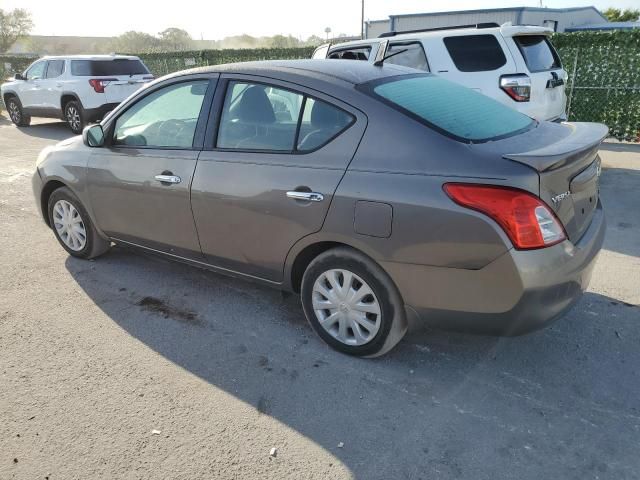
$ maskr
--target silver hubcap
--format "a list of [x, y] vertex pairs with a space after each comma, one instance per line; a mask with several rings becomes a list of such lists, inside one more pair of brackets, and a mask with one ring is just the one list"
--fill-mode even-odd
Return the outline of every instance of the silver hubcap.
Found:
[[53, 206], [53, 219], [55, 229], [58, 235], [68, 248], [74, 251], [80, 251], [86, 246], [86, 229], [79, 212], [71, 203], [65, 200], [60, 200]]
[[332, 269], [320, 275], [313, 286], [312, 299], [314, 312], [322, 328], [343, 344], [355, 346], [366, 344], [374, 338], [381, 326], [381, 312], [380, 305], [372, 289], [359, 277], [350, 271], [342, 269]]
[[21, 115], [20, 110], [18, 106], [15, 102], [10, 102], [8, 106], [9, 115], [14, 123], [19, 123], [21, 118]]
[[67, 109], [67, 120], [69, 124], [73, 130], [78, 130], [80, 127], [81, 121], [80, 123], [80, 118], [78, 110], [74, 107], [72, 106], [68, 108]]

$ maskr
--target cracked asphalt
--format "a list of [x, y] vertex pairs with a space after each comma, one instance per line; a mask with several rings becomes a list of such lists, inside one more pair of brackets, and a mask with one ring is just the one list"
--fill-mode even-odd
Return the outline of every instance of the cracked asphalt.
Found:
[[640, 479], [640, 146], [610, 143], [603, 146], [602, 196], [608, 220], [607, 237], [588, 291], [571, 312], [549, 328], [518, 338], [500, 338], [429, 331], [417, 325], [389, 355], [377, 360], [354, 359], [332, 351], [316, 338], [304, 319], [298, 300], [270, 289], [119, 248], [92, 262], [69, 258], [40, 219], [30, 189], [30, 175], [39, 149], [70, 135], [60, 122], [36, 121], [32, 127], [19, 130], [0, 115], [0, 479], [463, 479]]

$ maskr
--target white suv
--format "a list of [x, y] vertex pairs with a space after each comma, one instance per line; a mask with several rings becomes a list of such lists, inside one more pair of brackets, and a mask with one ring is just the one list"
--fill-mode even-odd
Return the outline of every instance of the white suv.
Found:
[[1, 95], [11, 119], [17, 126], [28, 126], [32, 116], [55, 118], [66, 120], [73, 133], [81, 133], [83, 128], [87, 123], [100, 120], [117, 105], [143, 85], [154, 78], [139, 58], [134, 56], [106, 55], [90, 55], [86, 56], [52, 56], [41, 58], [29, 66], [24, 73], [15, 75], [14, 80], [3, 84], [0, 88]]
[[535, 119], [556, 121], [566, 119], [566, 105], [565, 84], [567, 73], [563, 69], [558, 55], [548, 38], [554, 32], [547, 28], [531, 26], [514, 26], [508, 23], [501, 26], [492, 23], [405, 32], [388, 32], [375, 39], [360, 40], [333, 45], [323, 45], [314, 52], [313, 58], [365, 60], [373, 63], [380, 62], [397, 64], [427, 71], [480, 92]]

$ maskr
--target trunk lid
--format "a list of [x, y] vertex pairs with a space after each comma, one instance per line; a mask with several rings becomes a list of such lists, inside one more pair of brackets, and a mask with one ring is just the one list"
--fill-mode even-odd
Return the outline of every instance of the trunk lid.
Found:
[[112, 77], [113, 79], [106, 82], [105, 83], [104, 91], [107, 103], [119, 103], [121, 102], [147, 83], [153, 80], [153, 77], [149, 74], [144, 75], [123, 75]]
[[560, 126], [566, 129], [565, 135], [548, 144], [529, 151], [505, 154], [503, 158], [529, 166], [537, 171], [540, 179], [540, 196], [553, 210], [564, 226], [570, 240], [575, 243], [579, 240], [590, 224], [599, 198], [600, 159], [598, 155], [599, 146], [607, 135], [608, 129], [605, 125], [593, 123], [567, 123]]

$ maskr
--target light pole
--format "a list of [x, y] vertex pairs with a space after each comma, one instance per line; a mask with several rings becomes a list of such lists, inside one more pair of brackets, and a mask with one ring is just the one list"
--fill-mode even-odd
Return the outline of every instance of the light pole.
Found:
[[326, 39], [328, 42], [329, 34], [331, 32], [331, 28], [330, 27], [326, 27], [324, 31], [326, 34]]
[[365, 37], [364, 17], [365, 7], [365, 0], [361, 0], [361, 39], [364, 39]]

